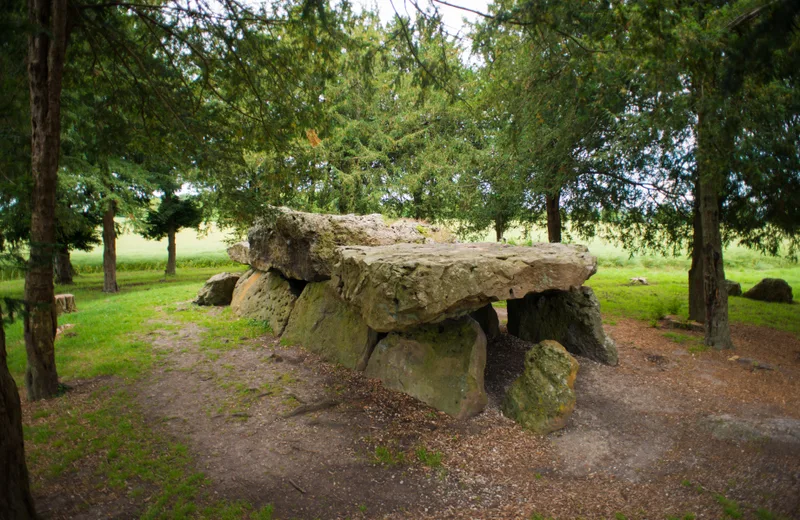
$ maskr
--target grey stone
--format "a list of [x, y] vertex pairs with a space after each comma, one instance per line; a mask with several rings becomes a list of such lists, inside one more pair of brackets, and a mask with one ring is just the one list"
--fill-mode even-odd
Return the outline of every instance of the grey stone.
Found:
[[310, 283], [306, 286], [295, 304], [281, 341], [285, 345], [300, 345], [319, 354], [327, 360], [339, 363], [348, 368], [364, 371], [373, 348], [377, 342], [377, 333], [368, 327], [357, 313], [339, 298], [331, 286], [331, 281]]
[[424, 325], [408, 331], [391, 333], [377, 344], [365, 372], [368, 377], [380, 379], [386, 387], [406, 393], [457, 418], [465, 418], [475, 415], [484, 409], [488, 401], [484, 387], [484, 373], [486, 361], [486, 338], [478, 323], [470, 317], [466, 316], [461, 318], [431, 325]]
[[536, 344], [526, 353], [524, 373], [513, 382], [506, 395], [501, 406], [504, 415], [514, 420], [527, 429], [540, 434], [546, 434], [564, 427], [569, 416], [574, 409], [576, 402], [574, 388], [574, 384], [579, 368], [578, 362], [557, 342], [548, 340]]
[[377, 214], [369, 215], [335, 215], [307, 213], [280, 207], [272, 218], [262, 220], [249, 230], [248, 239], [250, 245], [249, 264], [263, 271], [273, 268], [280, 270], [287, 278], [311, 281], [322, 281], [330, 278], [337, 247], [347, 245], [362, 245], [377, 246], [404, 242], [420, 244], [433, 241], [454, 241], [453, 237], [446, 229], [416, 221], [400, 220], [392, 222]]
[[194, 302], [199, 305], [212, 306], [219, 306], [230, 305], [234, 289], [240, 277], [240, 274], [228, 273], [226, 272], [215, 275], [208, 279], [199, 292]]
[[728, 296], [742, 296], [743, 292], [742, 291], [741, 284], [737, 282], [729, 280], [725, 280], [725, 284], [727, 291]]
[[508, 301], [508, 332], [522, 339], [535, 343], [545, 340], [554, 340], [559, 342], [571, 353], [587, 357], [605, 364], [616, 365], [618, 361], [617, 348], [612, 339], [607, 337], [603, 329], [599, 303], [590, 287], [581, 287], [567, 291], [552, 291], [530, 294], [522, 299]]
[[471, 244], [400, 244], [376, 247], [342, 247], [338, 249], [338, 259], [333, 272], [333, 280], [342, 297], [357, 308], [369, 326], [380, 332], [401, 330], [425, 323], [434, 323], [450, 317], [456, 317], [470, 313], [494, 301], [520, 298], [529, 293], [555, 289], [564, 290], [579, 286], [596, 271], [596, 260], [584, 246], [557, 244], [536, 244], [532, 248], [495, 243]]
[[227, 249], [227, 253], [230, 259], [235, 262], [242, 264], [249, 265], [249, 255], [250, 249], [248, 241], [243, 241], [233, 245]]
[[470, 316], [478, 322], [488, 339], [492, 339], [500, 335], [500, 324], [498, 315], [491, 303], [479, 309], [471, 313]]
[[234, 290], [231, 303], [232, 311], [236, 316], [267, 322], [275, 335], [280, 336], [285, 328], [296, 301], [302, 290], [304, 283], [285, 279], [279, 272], [274, 270], [265, 272], [252, 269], [239, 279]]
[[793, 294], [791, 286], [784, 279], [779, 279], [765, 278], [742, 295], [746, 298], [769, 302], [793, 303]]

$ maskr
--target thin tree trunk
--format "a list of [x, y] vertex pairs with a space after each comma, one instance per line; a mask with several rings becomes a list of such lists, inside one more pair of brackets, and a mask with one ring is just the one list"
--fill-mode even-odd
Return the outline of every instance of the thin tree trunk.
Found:
[[176, 231], [173, 226], [170, 226], [167, 233], [168, 239], [168, 259], [165, 274], [174, 276], [176, 273], [176, 241], [175, 239]]
[[26, 273], [24, 331], [28, 365], [25, 378], [29, 399], [34, 400], [56, 396], [59, 388], [54, 352], [54, 341], [56, 326], [56, 313], [54, 303], [53, 261], [55, 250], [55, 196], [60, 148], [60, 116], [62, 83], [67, 37], [67, 0], [28, 0], [28, 16], [32, 29], [29, 37], [28, 60], [28, 73], [30, 92], [31, 130], [31, 160], [33, 183], [29, 265]]
[[70, 252], [68, 246], [62, 245], [56, 255], [55, 262], [55, 271], [56, 283], [62, 285], [72, 285], [73, 283], [74, 269], [71, 263]]
[[695, 182], [693, 228], [692, 263], [688, 274], [689, 288], [689, 319], [699, 322], [705, 322], [704, 266], [703, 261], [704, 255], [702, 222], [700, 210], [700, 186], [699, 180]]
[[720, 140], [726, 137], [719, 134], [722, 125], [716, 120], [709, 121], [701, 109], [698, 114], [696, 153], [699, 183], [699, 198], [700, 224], [702, 228], [702, 238], [705, 317], [704, 324], [706, 345], [719, 349], [733, 348], [728, 321], [728, 302], [724, 271], [720, 225], [720, 215], [719, 192], [726, 172], [725, 147]]
[[103, 257], [104, 283], [103, 291], [107, 293], [115, 293], [119, 291], [116, 279], [116, 235], [115, 231], [114, 218], [116, 211], [116, 203], [113, 201], [109, 201], [106, 210], [103, 215], [103, 244], [104, 248]]
[[547, 194], [545, 196], [548, 234], [548, 240], [552, 243], [560, 243], [562, 239], [561, 236], [562, 227], [560, 211], [560, 190], [553, 195]]
[[0, 313], [0, 519], [32, 519], [36, 517], [33, 501], [30, 491], [28, 471], [25, 460], [20, 400], [17, 387], [7, 367], [7, 360], [4, 330], [2, 322], [2, 313]]
[[505, 228], [505, 224], [504, 220], [500, 217], [495, 219], [495, 223], [496, 241], [501, 243], [503, 240]]

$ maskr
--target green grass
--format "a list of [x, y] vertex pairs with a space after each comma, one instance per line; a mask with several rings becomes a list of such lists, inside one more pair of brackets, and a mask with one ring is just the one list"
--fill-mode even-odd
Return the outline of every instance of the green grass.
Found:
[[425, 466], [432, 468], [437, 468], [441, 467], [442, 460], [443, 454], [438, 451], [429, 451], [425, 446], [420, 446], [416, 451], [416, 455], [420, 463]]
[[231, 502], [214, 498], [208, 491], [208, 480], [204, 474], [195, 470], [192, 458], [183, 444], [170, 441], [149, 428], [134, 399], [125, 390], [114, 390], [107, 386], [96, 391], [86, 399], [73, 402], [67, 399], [48, 403], [56, 412], [25, 427], [26, 452], [29, 466], [37, 471], [45, 480], [78, 477], [82, 463], [91, 461], [94, 477], [89, 481], [82, 479], [77, 482], [97, 489], [126, 495], [143, 505], [140, 514], [142, 519], [195, 518], [246, 518], [268, 520], [273, 515], [271, 506], [256, 509], [244, 502]]
[[[57, 293], [69, 292], [75, 295], [78, 312], [60, 316], [58, 325], [75, 324], [74, 328], [58, 340], [56, 346], [56, 361], [60, 378], [66, 380], [111, 375], [135, 377], [147, 371], [154, 358], [147, 339], [148, 333], [176, 326], [161, 323], [158, 319], [163, 311], [177, 302], [191, 300], [207, 278], [218, 272], [217, 268], [204, 268], [179, 271], [178, 275], [167, 279], [155, 272], [124, 272], [119, 274], [120, 293], [111, 295], [102, 292], [102, 273], [77, 276], [75, 286], [57, 286]], [[22, 324], [19, 320], [7, 327], [8, 365], [20, 385], [26, 364]], [[23, 280], [0, 283], [0, 294], [22, 298]], [[228, 321], [223, 327], [237, 327], [239, 322]]]
[[[655, 317], [673, 313], [677, 301], [681, 303], [678, 316], [686, 318], [686, 306], [683, 302], [688, 301], [688, 276], [686, 271], [674, 268], [647, 269], [619, 268], [602, 268], [586, 283], [594, 289], [599, 299], [604, 316], [634, 318], [651, 322]], [[729, 302], [730, 322], [764, 326], [786, 331], [800, 335], [800, 304], [786, 304], [761, 302], [739, 297], [730, 297]], [[800, 267], [766, 269], [762, 271], [729, 269], [725, 272], [728, 278], [740, 282], [745, 290], [767, 277], [782, 278], [800, 291]], [[637, 276], [645, 276], [651, 285], [645, 286], [627, 286], [629, 279]]]

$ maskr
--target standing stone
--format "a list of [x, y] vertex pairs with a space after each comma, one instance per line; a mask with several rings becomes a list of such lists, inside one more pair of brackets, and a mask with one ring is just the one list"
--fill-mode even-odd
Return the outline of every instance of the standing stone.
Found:
[[417, 221], [399, 220], [391, 223], [380, 215], [337, 215], [308, 213], [279, 208], [273, 218], [263, 220], [250, 229], [248, 239], [250, 247], [249, 262], [255, 268], [265, 271], [271, 268], [278, 269], [288, 278], [310, 281], [324, 281], [331, 277], [337, 247], [347, 245], [361, 245], [374, 246], [401, 243], [414, 243], [421, 244], [433, 241], [455, 241], [445, 229]]
[[498, 315], [491, 303], [470, 314], [470, 316], [478, 322], [488, 339], [492, 339], [500, 335], [500, 324]]
[[526, 354], [524, 372], [510, 387], [502, 403], [502, 410], [505, 415], [535, 433], [544, 434], [563, 428], [576, 403], [574, 385], [579, 366], [577, 361], [556, 341], [543, 341], [533, 346]]
[[279, 272], [273, 270], [266, 273], [251, 269], [237, 283], [233, 293], [231, 304], [232, 311], [236, 316], [267, 322], [275, 335], [279, 336], [283, 333], [295, 304], [302, 290], [303, 283], [285, 279]]
[[374, 247], [342, 247], [338, 249], [339, 261], [335, 266], [333, 276], [337, 289], [345, 300], [357, 307], [370, 327], [380, 332], [403, 330], [425, 323], [432, 323], [468, 314], [492, 302], [522, 297], [526, 294], [556, 289], [564, 291], [582, 285], [596, 270], [596, 260], [584, 246], [549, 243], [528, 247], [494, 243], [471, 243], [467, 244], [402, 244]]
[[559, 341], [571, 353], [583, 356], [605, 364], [615, 365], [619, 362], [616, 345], [611, 338], [607, 337], [603, 329], [599, 303], [590, 287], [582, 287], [570, 291], [550, 291], [528, 295], [522, 299], [508, 301], [508, 331], [521, 339], [535, 343], [545, 340]]
[[208, 279], [203, 288], [199, 291], [194, 303], [207, 306], [222, 306], [230, 304], [235, 286], [241, 275], [226, 272], [215, 275]]
[[227, 253], [230, 259], [235, 262], [242, 264], [249, 265], [249, 255], [250, 249], [248, 241], [243, 241], [233, 245], [227, 249]]
[[765, 278], [742, 295], [746, 298], [769, 302], [793, 303], [793, 294], [791, 286], [784, 279], [779, 279]]
[[61, 315], [67, 313], [77, 312], [77, 309], [75, 301], [74, 295], [70, 294], [60, 294], [55, 296], [55, 303], [56, 307], [57, 315]]
[[406, 393], [457, 418], [465, 418], [478, 414], [488, 404], [484, 386], [484, 373], [486, 361], [486, 338], [479, 324], [468, 316], [458, 319], [448, 320], [438, 324], [424, 325], [405, 332], [391, 333], [379, 342], [369, 361], [366, 372], [367, 377], [380, 379], [386, 387]]
[[732, 296], [742, 296], [743, 292], [742, 291], [741, 284], [737, 282], [729, 280], [725, 280], [725, 285], [727, 289], [727, 293], [729, 297]]
[[295, 305], [283, 334], [282, 343], [288, 345], [300, 345], [319, 354], [327, 360], [339, 363], [345, 367], [363, 371], [367, 365], [372, 350], [377, 342], [377, 333], [368, 327], [357, 313], [341, 300], [331, 286], [331, 282], [319, 282], [307, 284]]

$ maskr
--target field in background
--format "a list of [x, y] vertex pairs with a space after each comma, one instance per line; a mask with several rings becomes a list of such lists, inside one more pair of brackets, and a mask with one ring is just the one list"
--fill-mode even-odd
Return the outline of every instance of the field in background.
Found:
[[[611, 321], [618, 317], [630, 317], [652, 321], [665, 314], [686, 316], [688, 295], [687, 278], [690, 260], [687, 256], [667, 257], [652, 255], [631, 255], [619, 247], [599, 240], [595, 240], [587, 244], [591, 252], [598, 257], [599, 271], [589, 282], [599, 297], [606, 320]], [[226, 248], [231, 235], [214, 228], [199, 234], [193, 230], [182, 230], [176, 238], [179, 280], [192, 280], [198, 289], [202, 277], [225, 270], [237, 270], [243, 268], [227, 259]], [[119, 281], [123, 291], [128, 284], [150, 283], [163, 277], [166, 260], [166, 240], [151, 241], [129, 232], [119, 237], [117, 246]], [[726, 275], [729, 279], [741, 282], [744, 291], [765, 277], [783, 278], [794, 288], [796, 299], [800, 300], [800, 265], [784, 258], [768, 257], [734, 245], [725, 250]], [[730, 298], [731, 321], [767, 326], [800, 334], [800, 305], [769, 304], [740, 298]], [[76, 278], [79, 287], [88, 286], [99, 290], [100, 279], [85, 277], [90, 273], [102, 273], [102, 246], [90, 252], [75, 252], [72, 256], [76, 270], [83, 275]], [[0, 296], [21, 296], [23, 282], [17, 275], [12, 281], [0, 282]], [[508, 233], [508, 242], [523, 244], [530, 240], [541, 241], [546, 238], [544, 232], [534, 230], [527, 239], [521, 236], [521, 229], [515, 229]], [[652, 285], [639, 287], [626, 285], [631, 277], [646, 277]], [[58, 292], [74, 291], [74, 288], [63, 287]], [[488, 234], [482, 239], [491, 240], [494, 234]]]

